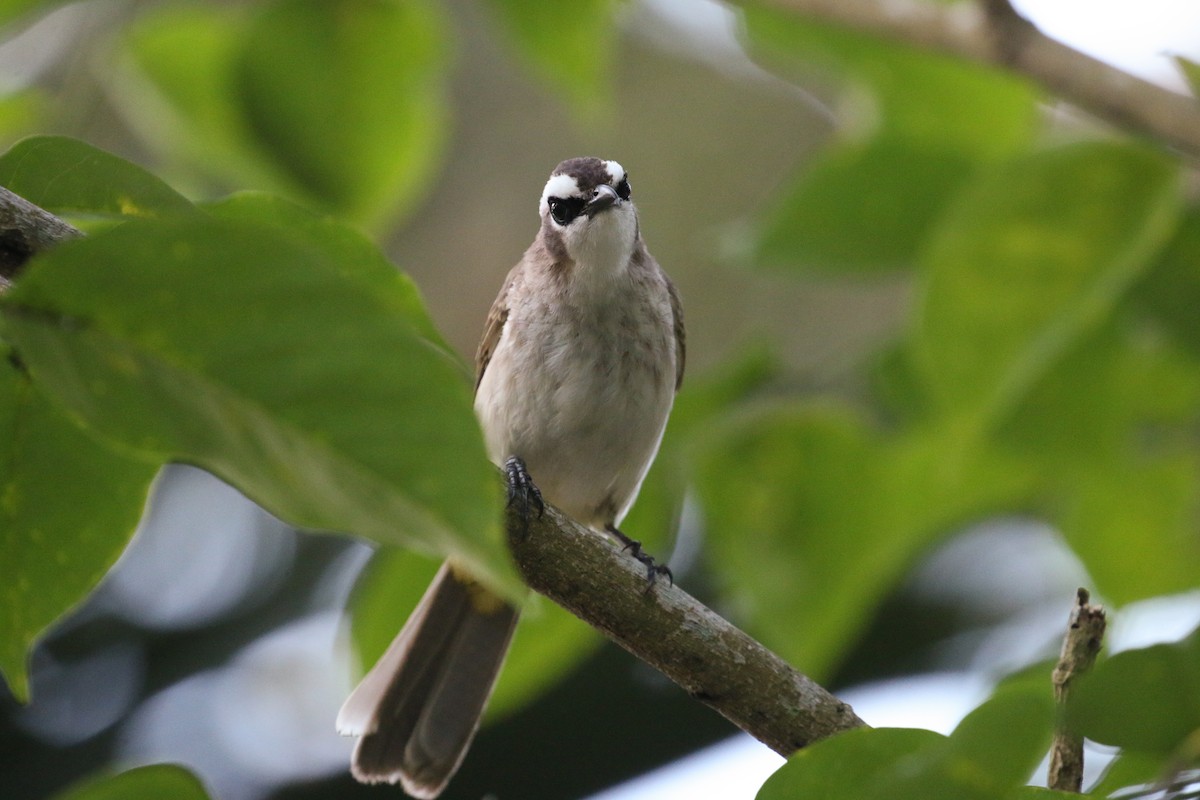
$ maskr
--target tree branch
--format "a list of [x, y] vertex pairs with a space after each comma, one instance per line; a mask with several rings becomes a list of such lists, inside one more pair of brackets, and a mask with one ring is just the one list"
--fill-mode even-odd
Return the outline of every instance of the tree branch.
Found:
[[[1066, 704], [1073, 680], [1088, 671], [1093, 665], [1101, 647], [1106, 625], [1106, 616], [1103, 608], [1089, 603], [1089, 592], [1081, 587], [1077, 594], [1077, 602], [1070, 616], [1069, 627], [1062, 646], [1060, 657], [1052, 675], [1056, 701], [1061, 709]], [[1048, 788], [1077, 793], [1081, 791], [1083, 774], [1083, 738], [1068, 730], [1060, 719], [1053, 738], [1048, 776]]]
[[1200, 160], [1200, 102], [1131, 75], [1046, 36], [1013, 9], [1008, 0], [983, 0], [981, 5], [969, 3], [944, 4], [920, 0], [755, 0], [758, 4], [782, 9], [807, 17], [984, 64], [998, 66], [1027, 77], [1049, 91], [1119, 128], [1154, 139], [1194, 160]]
[[851, 708], [740, 630], [664, 578], [648, 589], [646, 568], [601, 535], [582, 527], [548, 505], [542, 518], [531, 519], [526, 533], [515, 510], [509, 514], [509, 540], [520, 574], [531, 588], [550, 598], [671, 679], [690, 694], [784, 757], [815, 741], [864, 725]]
[[34, 254], [61, 242], [82, 236], [80, 231], [57, 217], [4, 188], [0, 186], [0, 291], [7, 287]]

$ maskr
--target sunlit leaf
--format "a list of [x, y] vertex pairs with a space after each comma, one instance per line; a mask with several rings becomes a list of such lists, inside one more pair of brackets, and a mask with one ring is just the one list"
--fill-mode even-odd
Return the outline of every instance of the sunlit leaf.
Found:
[[519, 592], [499, 530], [499, 480], [486, 460], [460, 365], [420, 334], [421, 321], [404, 315], [411, 305], [406, 282], [383, 282], [372, 272], [349, 278], [356, 265], [333, 261], [337, 246], [314, 247], [305, 243], [316, 231], [291, 239], [274, 226], [195, 217], [168, 223], [131, 223], [51, 252], [3, 299], [4, 329], [40, 384], [100, 433], [156, 458], [184, 460], [205, 467], [292, 523], [310, 528], [351, 532], [380, 541], [458, 555], [481, 577], [516, 596]]
[[160, 800], [165, 797], [174, 800], [206, 800], [209, 796], [197, 778], [184, 768], [169, 764], [158, 764], [136, 768], [114, 775], [89, 778], [56, 795], [54, 800]]
[[186, 212], [191, 209], [191, 203], [158, 178], [140, 167], [78, 140], [59, 136], [36, 136], [21, 141], [0, 157], [0, 184], [29, 201], [55, 213], [101, 214], [128, 217], [153, 217]]
[[150, 482], [157, 470], [156, 464], [126, 458], [95, 441], [47, 401], [14, 364], [11, 351], [5, 346], [0, 353], [0, 561], [7, 576], [0, 588], [0, 668], [15, 696], [24, 701], [28, 696], [26, 667], [29, 649], [50, 625], [84, 598], [123, 551], [142, 513]]

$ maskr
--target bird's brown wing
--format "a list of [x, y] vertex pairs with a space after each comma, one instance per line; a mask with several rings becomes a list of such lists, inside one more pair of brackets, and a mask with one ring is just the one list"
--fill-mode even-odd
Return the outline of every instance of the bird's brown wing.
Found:
[[674, 334], [676, 342], [676, 380], [675, 387], [677, 392], [681, 385], [685, 369], [686, 351], [686, 334], [683, 316], [682, 304], [678, 293], [673, 283], [667, 278], [667, 285], [674, 324]]
[[508, 296], [517, 277], [519, 265], [511, 270], [504, 282], [499, 293], [492, 305], [485, 324], [484, 332], [478, 347], [475, 360], [476, 368], [475, 391], [477, 391], [485, 371], [492, 357], [499, 340], [509, 313]]

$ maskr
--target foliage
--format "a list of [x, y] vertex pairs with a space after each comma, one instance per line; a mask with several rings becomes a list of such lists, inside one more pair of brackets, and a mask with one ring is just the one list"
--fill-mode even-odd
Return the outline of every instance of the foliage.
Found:
[[[89, 236], [41, 256], [0, 302], [0, 559], [11, 578], [0, 596], [0, 669], [16, 695], [25, 697], [28, 647], [94, 587], [128, 542], [158, 465], [184, 460], [212, 471], [294, 525], [363, 536], [388, 547], [365, 574], [354, 599], [354, 633], [364, 662], [381, 651], [429, 575], [427, 556], [459, 556], [513, 598], [521, 596], [500, 539], [499, 482], [486, 462], [471, 408], [469, 375], [434, 325], [414, 284], [351, 224], [382, 233], [426, 197], [448, 143], [452, 22], [435, 2], [275, 0], [259, 4], [147, 5], [116, 35], [111, 97], [157, 161], [153, 172], [74, 139], [36, 136], [0, 156], [0, 184], [86, 228]], [[714, 590], [739, 623], [816, 678], [833, 676], [885, 598], [929, 548], [976, 519], [1026, 513], [1053, 525], [1087, 568], [1097, 594], [1116, 605], [1193, 588], [1200, 582], [1200, 458], [1194, 440], [1200, 402], [1200, 213], [1184, 192], [1181, 163], [1158, 148], [1116, 136], [1066, 142], [1041, 130], [1038, 92], [1015, 77], [756, 8], [744, 15], [748, 51], [788, 80], [811, 82], [814, 62], [845, 91], [847, 125], [789, 181], [754, 225], [751, 260], [774, 279], [867, 281], [882, 274], [905, 276], [914, 292], [903, 327], [861, 372], [866, 391], [813, 397], [768, 352], [737, 353], [723, 369], [688, 377], [660, 456], [629, 522], [647, 541], [664, 540], [687, 494], [701, 512]], [[1052, 723], [1047, 682], [1005, 685], [947, 738], [924, 731], [858, 730], [801, 752], [762, 788], [762, 800], [794, 796], [1007, 798], [1057, 795], [1021, 788], [1043, 754]], [[1066, 718], [1093, 739], [1126, 749], [1095, 792], [1142, 784], [1194, 756], [1199, 678], [1195, 633], [1186, 643], [1121, 654], [1100, 665]], [[616, 34], [613, 3], [599, 1], [556, 8], [499, 0], [486, 4], [510, 48], [588, 121], [606, 112]], [[555, 607], [523, 624], [493, 710], [517, 710], [591, 653], [597, 638]], [[53, 2], [6, 5], [0, 24]]]

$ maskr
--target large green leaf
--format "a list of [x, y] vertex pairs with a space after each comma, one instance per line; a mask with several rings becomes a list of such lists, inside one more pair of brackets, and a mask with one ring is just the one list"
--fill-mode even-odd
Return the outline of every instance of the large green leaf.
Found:
[[972, 185], [947, 212], [922, 259], [925, 273], [912, 340], [915, 362], [944, 410], [971, 415], [984, 426], [1005, 418], [1037, 383], [1082, 339], [1102, 325], [1173, 229], [1180, 201], [1177, 169], [1157, 154], [1127, 144], [1089, 143], [1061, 147], [1007, 162]]
[[1175, 235], [1162, 254], [1132, 293], [1132, 299], [1138, 311], [1148, 314], [1179, 341], [1200, 356], [1200, 325], [1196, 324], [1196, 310], [1200, 305], [1200, 246], [1200, 208], [1192, 207], [1186, 211]]
[[132, 217], [149, 217], [185, 213], [191, 209], [191, 203], [158, 178], [140, 167], [78, 140], [60, 136], [36, 136], [21, 141], [0, 157], [0, 185], [45, 209], [58, 213], [78, 213]]
[[1068, 706], [1068, 718], [1073, 728], [1094, 741], [1127, 749], [1131, 751], [1170, 755], [1200, 728], [1200, 632], [1195, 632], [1183, 641], [1119, 653], [1100, 663], [1074, 687]]
[[41, 385], [98, 432], [152, 457], [190, 461], [211, 470], [290, 522], [311, 528], [341, 531], [461, 557], [491, 585], [519, 597], [499, 528], [499, 481], [486, 460], [460, 365], [422, 335], [423, 320], [409, 317], [411, 285], [401, 280], [383, 281], [372, 266], [336, 261], [339, 244], [315, 247], [308, 243], [318, 230], [289, 238], [276, 226], [196, 217], [167, 223], [133, 222], [49, 253], [3, 301], [4, 330]]
[[46, 400], [12, 361], [11, 350], [0, 345], [0, 560], [6, 577], [0, 590], [0, 669], [16, 697], [23, 700], [28, 696], [26, 666], [29, 648], [51, 624], [79, 602], [94, 587], [123, 550], [140, 517], [157, 465], [124, 457], [96, 442]]
[[169, 764], [157, 764], [132, 769], [115, 775], [94, 777], [83, 781], [55, 796], [55, 800], [166, 800], [206, 800], [209, 796], [197, 778], [184, 768]]
[[354, 218], [373, 223], [412, 204], [433, 174], [445, 136], [444, 74], [446, 41], [439, 6], [430, 2], [382, 0], [275, 0], [252, 22], [238, 59], [236, 100], [253, 133], [277, 165], [324, 205]]

